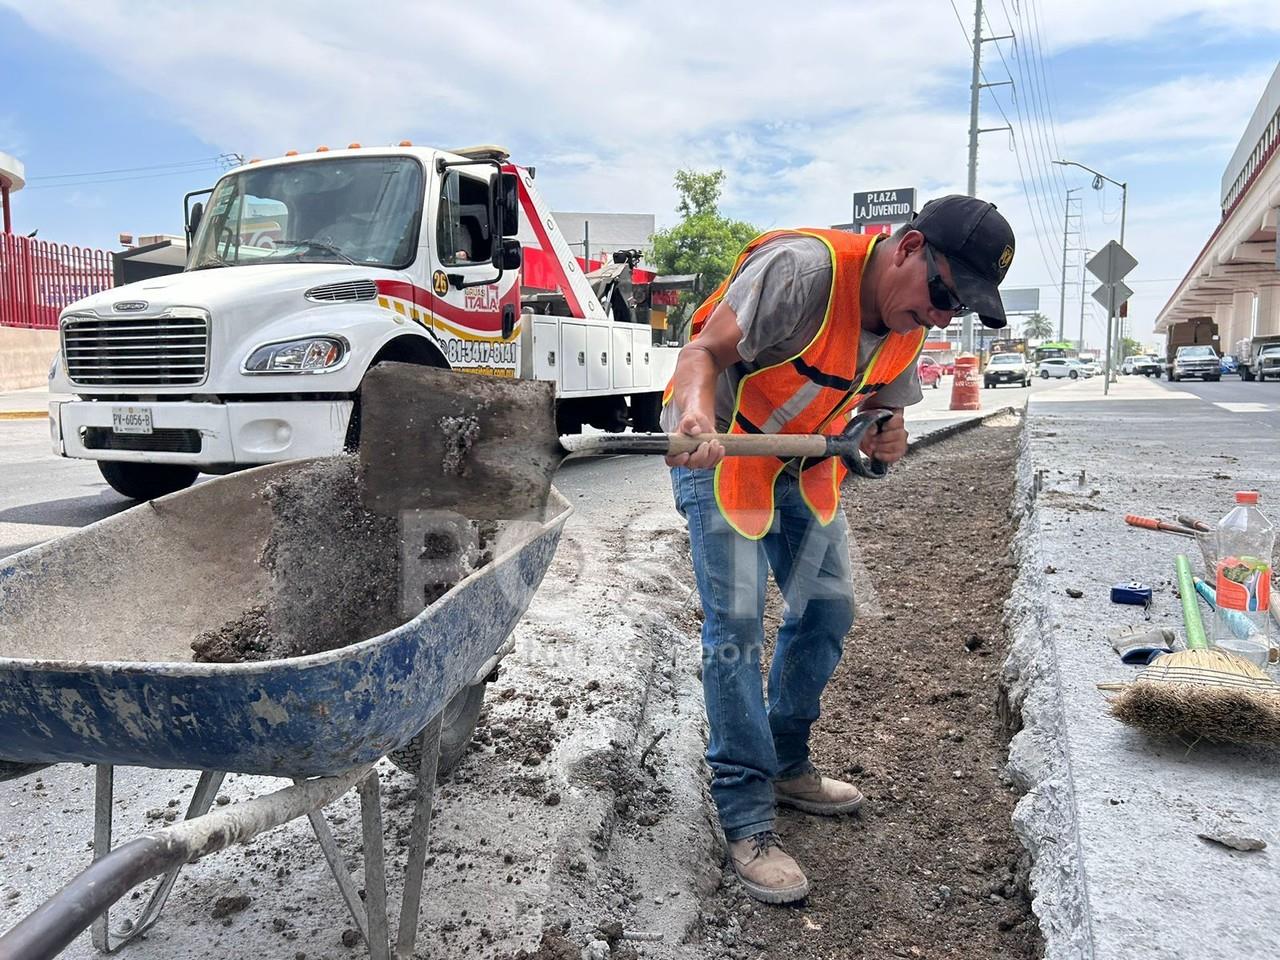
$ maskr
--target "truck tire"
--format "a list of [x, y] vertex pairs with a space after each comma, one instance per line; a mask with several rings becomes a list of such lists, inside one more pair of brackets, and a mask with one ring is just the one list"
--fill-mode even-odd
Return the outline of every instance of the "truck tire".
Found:
[[1254, 381], [1255, 377], [1252, 371], [1246, 367], [1241, 367], [1241, 377], [1243, 381], [1248, 382]]
[[1256, 382], [1265, 382], [1266, 376], [1259, 372], [1256, 376]]
[[657, 392], [634, 394], [630, 397], [631, 426], [633, 431], [639, 433], [652, 433], [659, 432], [662, 407], [662, 394]]
[[99, 460], [98, 467], [105, 481], [116, 491], [126, 497], [136, 500], [149, 500], [187, 488], [194, 483], [199, 474], [198, 468], [177, 464], [164, 464]]
[[1219, 382], [1221, 378], [1219, 374], [1218, 376], [1207, 376], [1204, 378], [1206, 382]]
[[[446, 705], [439, 738], [439, 754], [437, 764], [437, 778], [446, 778], [456, 767], [466, 753], [474, 732], [483, 703], [487, 682], [482, 681], [463, 689]], [[398, 768], [416, 777], [421, 765], [421, 752], [416, 739], [387, 755]]]

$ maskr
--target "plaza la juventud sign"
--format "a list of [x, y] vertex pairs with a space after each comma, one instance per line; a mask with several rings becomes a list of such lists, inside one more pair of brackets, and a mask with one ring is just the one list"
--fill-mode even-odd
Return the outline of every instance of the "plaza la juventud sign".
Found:
[[889, 190], [855, 192], [853, 196], [853, 222], [861, 224], [888, 223], [906, 222], [910, 220], [916, 204], [916, 188], [901, 188]]

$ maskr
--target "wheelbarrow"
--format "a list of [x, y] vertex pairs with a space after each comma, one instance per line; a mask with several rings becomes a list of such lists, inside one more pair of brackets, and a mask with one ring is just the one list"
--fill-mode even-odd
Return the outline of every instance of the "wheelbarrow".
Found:
[[[0, 938], [2, 960], [53, 957], [90, 925], [96, 948], [109, 952], [154, 925], [182, 865], [303, 815], [309, 818], [338, 887], [373, 958], [410, 957], [415, 943], [442, 725], [449, 706], [465, 698], [495, 669], [555, 553], [570, 506], [554, 488], [541, 519], [497, 522], [489, 559], [404, 623], [358, 642], [316, 654], [255, 662], [193, 663], [190, 640], [202, 630], [240, 614], [247, 598], [262, 592], [266, 575], [257, 561], [271, 523], [263, 486], [315, 461], [295, 461], [239, 472], [145, 504], [8, 559], [0, 567], [0, 779], [22, 776], [59, 761], [96, 764], [94, 863]], [[113, 770], [118, 765], [202, 771], [184, 820], [111, 849]], [[398, 927], [392, 940], [386, 901], [386, 866], [376, 761], [394, 751], [418, 781]], [[354, 786], [360, 793], [364, 855], [364, 899], [347, 871], [322, 810]], [[267, 796], [210, 809], [226, 772], [279, 776], [293, 783]], [[113, 928], [107, 908], [136, 885], [152, 877], [163, 877], [140, 915]]]

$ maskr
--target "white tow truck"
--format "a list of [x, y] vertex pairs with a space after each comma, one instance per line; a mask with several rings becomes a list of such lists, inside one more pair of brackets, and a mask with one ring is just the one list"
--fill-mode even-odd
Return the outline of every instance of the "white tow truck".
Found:
[[584, 423], [608, 430], [656, 430], [662, 391], [673, 370], [678, 347], [648, 325], [647, 290], [631, 283], [634, 250], [586, 276], [534, 185], [535, 169], [514, 164], [500, 147], [447, 151], [404, 143], [396, 147], [352, 147], [250, 162], [226, 173], [212, 189], [188, 194], [184, 203], [190, 251], [184, 271], [106, 290], [70, 305], [60, 316], [61, 349], [50, 371], [50, 392], [76, 396], [50, 405], [52, 445], [61, 456], [96, 460], [108, 484], [129, 498], [150, 498], [186, 487], [202, 472], [223, 473], [248, 465], [339, 453], [358, 444], [360, 384], [373, 365], [395, 360], [492, 375], [555, 381], [561, 432], [578, 432]]

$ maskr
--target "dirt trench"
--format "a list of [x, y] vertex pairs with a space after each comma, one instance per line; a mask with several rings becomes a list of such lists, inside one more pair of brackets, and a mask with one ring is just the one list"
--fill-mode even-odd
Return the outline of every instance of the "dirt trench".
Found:
[[[910, 455], [883, 482], [846, 484], [844, 504], [850, 526], [860, 610], [813, 735], [813, 759], [826, 773], [857, 783], [867, 800], [859, 815], [831, 820], [780, 809], [778, 832], [811, 879], [812, 893], [799, 907], [765, 907], [747, 899], [730, 871], [725, 871], [722, 891], [702, 909], [701, 956], [824, 958], [1032, 958], [1042, 956], [1042, 943], [1025, 888], [1029, 862], [1010, 825], [1017, 792], [1003, 773], [1008, 741], [996, 711], [1000, 667], [1009, 646], [1001, 620], [1015, 572], [1010, 517], [1021, 420], [1010, 415]], [[776, 633], [782, 604], [772, 584], [766, 633]]]

